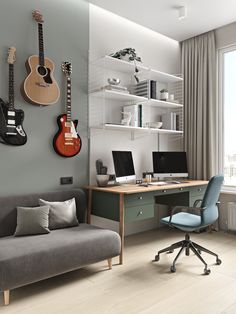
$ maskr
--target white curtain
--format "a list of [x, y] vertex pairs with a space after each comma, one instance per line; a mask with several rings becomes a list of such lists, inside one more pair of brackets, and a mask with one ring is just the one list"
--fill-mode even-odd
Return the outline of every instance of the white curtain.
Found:
[[218, 125], [218, 107], [216, 103], [216, 57], [215, 36], [214, 31], [209, 32], [182, 42], [182, 72], [184, 76], [184, 144], [188, 157], [189, 176], [193, 179], [208, 179], [219, 171], [219, 164]]

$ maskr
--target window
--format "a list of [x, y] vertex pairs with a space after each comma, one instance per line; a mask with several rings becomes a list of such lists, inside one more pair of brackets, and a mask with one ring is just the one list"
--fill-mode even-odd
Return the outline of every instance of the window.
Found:
[[222, 110], [223, 118], [223, 154], [222, 158], [223, 164], [223, 168], [225, 179], [225, 185], [236, 186], [236, 46], [227, 48], [220, 50], [219, 55], [219, 99]]

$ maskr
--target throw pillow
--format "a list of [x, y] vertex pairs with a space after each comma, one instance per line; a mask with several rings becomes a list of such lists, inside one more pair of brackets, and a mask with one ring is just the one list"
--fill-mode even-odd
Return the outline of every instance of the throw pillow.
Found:
[[49, 205], [44, 205], [46, 206], [36, 207], [17, 207], [17, 225], [16, 230], [14, 235], [17, 236], [30, 235], [41, 234], [45, 234], [50, 232], [49, 227]]
[[39, 205], [49, 205], [50, 208], [49, 213], [49, 228], [50, 230], [63, 228], [77, 226], [79, 225], [76, 214], [76, 207], [75, 198], [72, 199], [60, 202], [54, 202], [48, 201], [41, 199], [39, 199]]

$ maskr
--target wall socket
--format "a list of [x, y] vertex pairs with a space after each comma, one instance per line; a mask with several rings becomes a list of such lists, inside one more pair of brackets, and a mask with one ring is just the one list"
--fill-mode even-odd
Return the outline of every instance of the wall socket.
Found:
[[116, 179], [116, 178], [115, 174], [109, 174], [109, 181], [115, 181]]
[[73, 177], [61, 177], [60, 180], [60, 184], [62, 185], [69, 184], [73, 184]]

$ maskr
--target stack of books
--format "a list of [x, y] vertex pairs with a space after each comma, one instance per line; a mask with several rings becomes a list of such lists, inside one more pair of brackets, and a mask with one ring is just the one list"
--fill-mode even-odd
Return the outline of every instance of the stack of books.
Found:
[[156, 86], [156, 81], [152, 80], [144, 80], [140, 82], [133, 86], [133, 92], [135, 95], [145, 97], [149, 99], [157, 99]]
[[173, 130], [179, 130], [180, 128], [179, 122], [180, 117], [179, 114], [178, 114], [174, 112], [169, 112], [171, 113], [167, 113], [163, 114], [161, 119], [162, 119], [163, 124], [162, 128], [164, 129]]
[[128, 92], [127, 87], [122, 86], [118, 85], [107, 85], [101, 88], [103, 90], [108, 90], [120, 92], [129, 94], [129, 90]]

